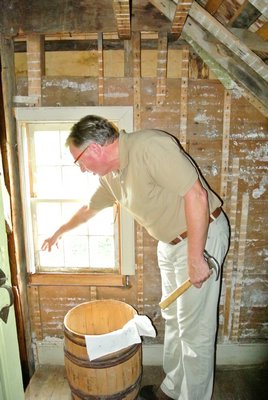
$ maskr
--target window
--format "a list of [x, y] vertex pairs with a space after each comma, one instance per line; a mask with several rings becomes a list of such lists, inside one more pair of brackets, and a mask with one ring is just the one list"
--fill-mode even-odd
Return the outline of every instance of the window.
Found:
[[41, 251], [41, 246], [45, 238], [49, 237], [63, 222], [67, 221], [82, 204], [86, 204], [88, 199], [98, 183], [98, 177], [88, 173], [81, 173], [80, 169], [73, 164], [73, 159], [65, 145], [71, 126], [82, 117], [88, 114], [95, 114], [104, 116], [117, 124], [119, 129], [132, 130], [132, 107], [97, 107], [67, 108], [16, 108], [16, 115], [18, 126], [18, 137], [23, 201], [25, 236], [29, 273], [108, 273], [126, 275], [135, 274], [134, 249], [134, 223], [131, 216], [120, 209], [119, 205], [105, 209], [99, 213], [87, 223], [65, 234], [61, 240], [59, 249], [54, 248], [52, 252]]

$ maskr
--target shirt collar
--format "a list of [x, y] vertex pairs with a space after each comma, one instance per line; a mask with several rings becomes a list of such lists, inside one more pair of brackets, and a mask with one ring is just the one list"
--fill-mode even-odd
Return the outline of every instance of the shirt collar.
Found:
[[127, 167], [129, 158], [128, 154], [127, 141], [127, 133], [123, 130], [121, 130], [119, 134], [119, 150], [120, 168], [120, 172], [121, 172]]

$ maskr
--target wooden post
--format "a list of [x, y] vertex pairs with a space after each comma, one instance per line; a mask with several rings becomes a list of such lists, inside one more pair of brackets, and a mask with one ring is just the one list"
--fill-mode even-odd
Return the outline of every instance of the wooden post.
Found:
[[225, 200], [227, 196], [228, 171], [229, 160], [229, 156], [230, 124], [231, 101], [231, 92], [225, 89], [224, 95], [223, 128], [222, 151], [222, 156], [221, 179], [221, 188], [220, 195], [223, 200]]
[[104, 68], [103, 63], [104, 65], [103, 58], [103, 37], [102, 33], [98, 33], [98, 92], [99, 106], [103, 106], [104, 104]]
[[[16, 123], [13, 111], [13, 99], [16, 94], [14, 56], [14, 52], [13, 39], [0, 36], [0, 44], [2, 71], [3, 108], [4, 112], [4, 120], [6, 135], [5, 139], [6, 150], [5, 171], [8, 172], [9, 180], [7, 184], [10, 195], [11, 203], [13, 232], [8, 235], [8, 241], [10, 260], [10, 264], [13, 286], [16, 286], [16, 301], [21, 303], [16, 308], [16, 314], [17, 324], [20, 329], [19, 340], [20, 356], [25, 369], [23, 373], [25, 381], [33, 374], [34, 368], [34, 363], [31, 346], [29, 314], [27, 296], [27, 286], [25, 278], [27, 271], [23, 238], [23, 230], [21, 218], [22, 214], [21, 205], [18, 199], [21, 199], [19, 176], [14, 172], [19, 170], [17, 154], [17, 144]], [[15, 238], [14, 231], [17, 233]]]
[[32, 34], [27, 36], [27, 56], [28, 78], [28, 96], [31, 97], [36, 98], [34, 105], [41, 106], [42, 100], [42, 76], [45, 75], [44, 50], [44, 36]]
[[124, 76], [127, 77], [132, 77], [133, 75], [133, 54], [132, 41], [130, 40], [124, 40]]
[[232, 316], [231, 309], [232, 290], [233, 276], [233, 272], [235, 252], [235, 237], [236, 227], [237, 213], [238, 191], [239, 169], [239, 158], [233, 158], [232, 171], [231, 197], [229, 212], [228, 214], [229, 218], [231, 232], [230, 243], [230, 247], [228, 252], [228, 256], [225, 264], [226, 266], [225, 271], [225, 293], [224, 316], [224, 320], [223, 333], [226, 338], [230, 338], [231, 320]]
[[[134, 129], [138, 131], [141, 127], [141, 62], [141, 38], [140, 33], [133, 33], [133, 47], [134, 69], [133, 73], [134, 81], [133, 87], [134, 93], [133, 92], [134, 102]], [[137, 265], [137, 307], [139, 313], [143, 314], [144, 310], [144, 295], [143, 279], [144, 251], [144, 237], [143, 230], [142, 226], [136, 223], [136, 237]]]
[[239, 330], [240, 318], [241, 304], [243, 284], [244, 266], [245, 260], [245, 256], [247, 233], [248, 212], [249, 204], [249, 193], [244, 193], [242, 198], [241, 215], [240, 230], [239, 234], [238, 257], [237, 268], [236, 283], [234, 293], [234, 308], [232, 330], [231, 340], [236, 341], [239, 339]]
[[157, 82], [156, 99], [157, 105], [162, 105], [165, 99], [166, 95], [166, 90], [167, 68], [167, 34], [166, 32], [164, 33], [159, 33], [158, 36], [158, 45], [157, 66]]
[[188, 103], [188, 93], [189, 71], [189, 51], [188, 47], [183, 47], [182, 54], [182, 67], [181, 86], [180, 109], [180, 135], [179, 139], [182, 146], [186, 149], [186, 145], [187, 139], [186, 137], [187, 133], [187, 125]]

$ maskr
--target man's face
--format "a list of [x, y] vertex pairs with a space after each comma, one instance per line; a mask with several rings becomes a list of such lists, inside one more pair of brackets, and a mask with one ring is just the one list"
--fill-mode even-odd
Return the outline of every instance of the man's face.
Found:
[[105, 156], [105, 151], [104, 147], [99, 145], [99, 144], [93, 143], [83, 148], [78, 148], [72, 144], [68, 147], [74, 159], [75, 164], [79, 166], [82, 172], [90, 172], [97, 175], [102, 176], [109, 172], [108, 167]]

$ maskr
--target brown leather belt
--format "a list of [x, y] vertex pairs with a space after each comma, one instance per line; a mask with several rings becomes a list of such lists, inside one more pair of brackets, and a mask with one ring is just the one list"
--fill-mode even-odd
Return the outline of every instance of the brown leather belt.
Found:
[[[209, 219], [209, 223], [213, 222], [216, 218], [217, 219], [221, 212], [222, 211], [221, 207], [218, 207], [211, 213]], [[177, 244], [183, 240], [187, 237], [187, 231], [184, 232], [170, 242], [168, 244], [175, 245]]]

